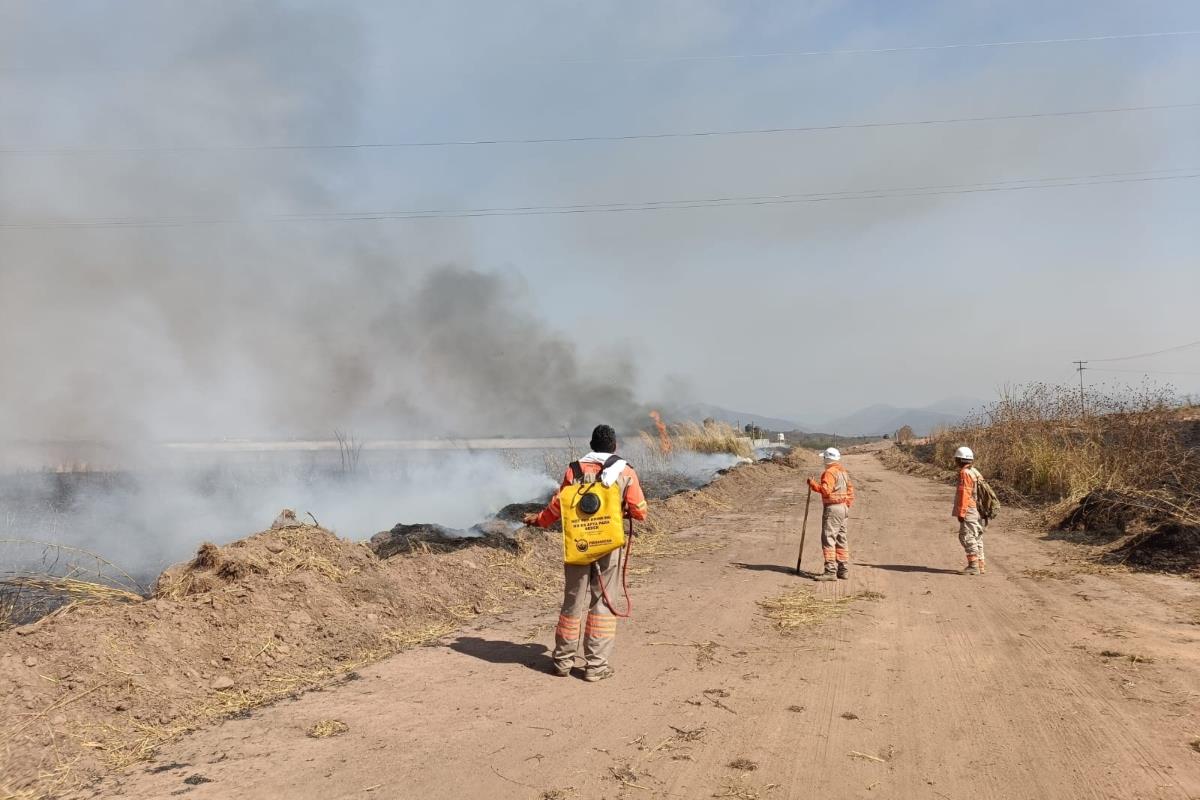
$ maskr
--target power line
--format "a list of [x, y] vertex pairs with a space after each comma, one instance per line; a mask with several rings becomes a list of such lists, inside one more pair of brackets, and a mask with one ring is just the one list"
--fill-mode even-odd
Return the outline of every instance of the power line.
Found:
[[657, 63], [719, 61], [858, 55], [1009, 47], [1093, 43], [1195, 36], [1200, 34], [1200, 30], [1177, 30], [1169, 31], [1037, 39], [903, 46], [876, 48], [861, 48], [797, 51], [790, 51], [684, 56], [651, 56], [602, 59], [596, 58], [562, 60], [549, 62], [523, 62], [530, 64], [594, 64], [617, 63]]
[[1114, 358], [1100, 359], [1093, 359], [1093, 361], [1106, 363], [1124, 361], [1146, 358], [1172, 352], [1188, 349], [1195, 347], [1200, 346], [1200, 340], [1189, 343], [1175, 346], [1147, 353]]
[[1094, 116], [1100, 115], [1200, 108], [1200, 102], [1181, 103], [962, 117], [932, 118], [915, 120], [881, 121], [802, 126], [628, 134], [545, 137], [345, 143], [301, 144], [190, 145], [172, 146], [41, 148], [0, 148], [0, 155], [79, 155], [90, 154], [282, 151], [389, 149], [607, 142], [808, 133], [847, 130], [932, 126], [954, 124]]
[[1091, 370], [1096, 371], [1118, 373], [1129, 373], [1149, 375], [1186, 375], [1193, 376], [1200, 375], [1200, 371], [1146, 370], [1111, 368], [1096, 368], [1092, 367]]
[[[1097, 175], [998, 181], [983, 183], [765, 196], [741, 196], [607, 203], [455, 209], [429, 209], [300, 213], [252, 218], [228, 217], [194, 217], [110, 218], [13, 222], [0, 221], [0, 229], [131, 228], [181, 227], [286, 222], [334, 222], [439, 219], [504, 216], [536, 216], [634, 212], [781, 205], [815, 202], [885, 199], [983, 193], [1150, 182], [1200, 178], [1200, 167], [1188, 170], [1159, 170], [1140, 173], [1110, 173]], [[1180, 171], [1186, 174], [1161, 174]]]

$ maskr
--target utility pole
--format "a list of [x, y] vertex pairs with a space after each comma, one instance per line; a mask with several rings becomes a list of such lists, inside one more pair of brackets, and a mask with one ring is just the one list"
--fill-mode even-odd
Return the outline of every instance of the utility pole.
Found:
[[1086, 367], [1085, 365], [1090, 362], [1080, 360], [1080, 361], [1071, 362], [1076, 364], [1080, 379], [1080, 397], [1081, 417], [1086, 416], [1083, 373]]

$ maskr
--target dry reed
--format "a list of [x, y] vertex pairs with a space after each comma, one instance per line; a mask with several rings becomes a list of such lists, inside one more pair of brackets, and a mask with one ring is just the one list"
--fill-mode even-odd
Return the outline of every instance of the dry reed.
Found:
[[673, 440], [678, 446], [701, 453], [724, 453], [747, 458], [753, 457], [753, 450], [750, 440], [730, 424], [716, 421], [709, 421], [704, 424], [699, 424], [692, 422], [684, 422], [675, 426]]

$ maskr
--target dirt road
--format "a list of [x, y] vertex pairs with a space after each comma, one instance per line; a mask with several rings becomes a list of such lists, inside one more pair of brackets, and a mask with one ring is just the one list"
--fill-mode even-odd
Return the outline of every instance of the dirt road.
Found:
[[[852, 579], [820, 585], [792, 576], [805, 491], [801, 484], [779, 486], [756, 514], [719, 516], [683, 535], [727, 542], [723, 548], [659, 562], [635, 583], [636, 619], [620, 624], [614, 679], [595, 684], [544, 674], [555, 611], [541, 607], [507, 615], [428, 647], [406, 652], [362, 672], [361, 678], [196, 734], [100, 790], [103, 796], [215, 798], [755, 798], [1200, 798], [1200, 755], [1190, 743], [1200, 738], [1200, 607], [1194, 583], [1165, 576], [1076, 574], [1057, 563], [1070, 545], [1042, 540], [1010, 512], [987, 535], [990, 574], [979, 578], [957, 575], [962, 557], [949, 516], [950, 488], [886, 470], [870, 455], [846, 459], [860, 489], [851, 522]], [[878, 592], [882, 598], [853, 600], [848, 614], [784, 637], [762, 618], [757, 603], [800, 585], [829, 598]], [[342, 720], [350, 730], [334, 738], [309, 739], [304, 731], [324, 719]], [[815, 568], [819, 559], [815, 507], [804, 565]]]

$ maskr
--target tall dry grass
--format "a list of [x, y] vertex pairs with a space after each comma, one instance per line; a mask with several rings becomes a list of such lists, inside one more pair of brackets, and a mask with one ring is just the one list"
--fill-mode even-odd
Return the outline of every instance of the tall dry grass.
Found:
[[671, 437], [675, 446], [701, 453], [723, 453], [748, 458], [753, 458], [753, 448], [750, 439], [728, 423], [710, 420], [703, 424], [692, 422], [685, 422], [675, 425]]
[[925, 446], [924, 460], [952, 469], [953, 451], [964, 444], [976, 451], [977, 464], [988, 478], [1029, 499], [1040, 501], [1075, 501], [1101, 489], [1129, 507], [1159, 513], [1184, 524], [1200, 525], [1200, 453], [1185, 416], [1170, 390], [1149, 386], [1107, 394], [1092, 392], [1086, 396], [1086, 413], [1081, 413], [1079, 389], [1067, 386], [1036, 384], [1004, 391], [1000, 400], [967, 424], [935, 432]]
[[640, 430], [639, 437], [643, 452], [639, 457], [640, 461], [647, 464], [652, 468], [666, 468], [675, 453], [688, 450], [708, 454], [721, 453], [749, 458], [753, 458], [753, 449], [750, 440], [731, 425], [726, 423], [710, 421], [704, 424], [685, 422], [669, 426], [666, 431], [655, 434]]
[[116, 602], [140, 602], [148, 592], [132, 576], [103, 557], [86, 550], [69, 546], [27, 539], [0, 539], [0, 630], [28, 623], [55, 612], [64, 612], [77, 605]]

